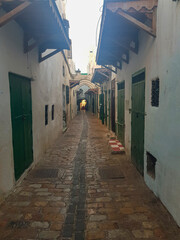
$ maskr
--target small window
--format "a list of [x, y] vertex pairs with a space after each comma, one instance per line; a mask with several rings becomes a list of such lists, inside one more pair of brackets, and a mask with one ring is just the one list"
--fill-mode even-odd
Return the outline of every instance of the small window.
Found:
[[54, 119], [54, 105], [52, 105], [52, 108], [51, 115], [52, 113], [51, 117], [53, 121]]
[[152, 86], [151, 101], [151, 105], [154, 107], [158, 107], [159, 105], [159, 78], [156, 78], [158, 79], [152, 80]]
[[148, 152], [147, 153], [147, 174], [150, 175], [154, 180], [155, 178], [155, 168], [157, 160], [153, 155]]
[[45, 125], [48, 125], [48, 105], [45, 105]]

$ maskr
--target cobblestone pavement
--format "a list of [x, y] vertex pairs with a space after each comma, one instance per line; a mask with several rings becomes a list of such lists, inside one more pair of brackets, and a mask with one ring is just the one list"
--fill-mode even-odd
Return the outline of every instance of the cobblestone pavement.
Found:
[[125, 155], [112, 155], [108, 146], [107, 130], [96, 118], [89, 114], [82, 113], [75, 118], [67, 132], [56, 141], [52, 148], [48, 151], [40, 162], [27, 176], [24, 180], [6, 200], [0, 207], [0, 239], [13, 240], [51, 239], [64, 240], [102, 240], [132, 240], [136, 239], [145, 240], [156, 240], [160, 239], [165, 240], [180, 240], [180, 230], [170, 215], [160, 202], [146, 186], [142, 178]]

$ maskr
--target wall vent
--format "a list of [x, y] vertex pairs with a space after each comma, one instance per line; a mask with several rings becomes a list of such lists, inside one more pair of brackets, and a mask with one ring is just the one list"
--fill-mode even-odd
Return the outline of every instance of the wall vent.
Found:
[[156, 171], [156, 164], [157, 160], [151, 153], [147, 152], [147, 174], [150, 175], [154, 180], [156, 176], [155, 169]]

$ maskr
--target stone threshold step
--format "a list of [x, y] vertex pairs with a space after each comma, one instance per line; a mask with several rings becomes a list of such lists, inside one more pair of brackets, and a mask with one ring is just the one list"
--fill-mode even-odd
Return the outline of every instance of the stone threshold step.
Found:
[[111, 154], [120, 154], [125, 153], [125, 149], [121, 142], [119, 142], [119, 141], [114, 139], [110, 139], [109, 142], [109, 144], [111, 148]]

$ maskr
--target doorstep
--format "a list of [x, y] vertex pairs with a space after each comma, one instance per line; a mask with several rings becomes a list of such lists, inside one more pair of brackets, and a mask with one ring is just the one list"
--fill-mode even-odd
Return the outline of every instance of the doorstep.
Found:
[[110, 139], [109, 142], [109, 144], [111, 148], [111, 153], [114, 154], [120, 154], [125, 153], [125, 149], [121, 142], [119, 142], [119, 141], [114, 139]]

